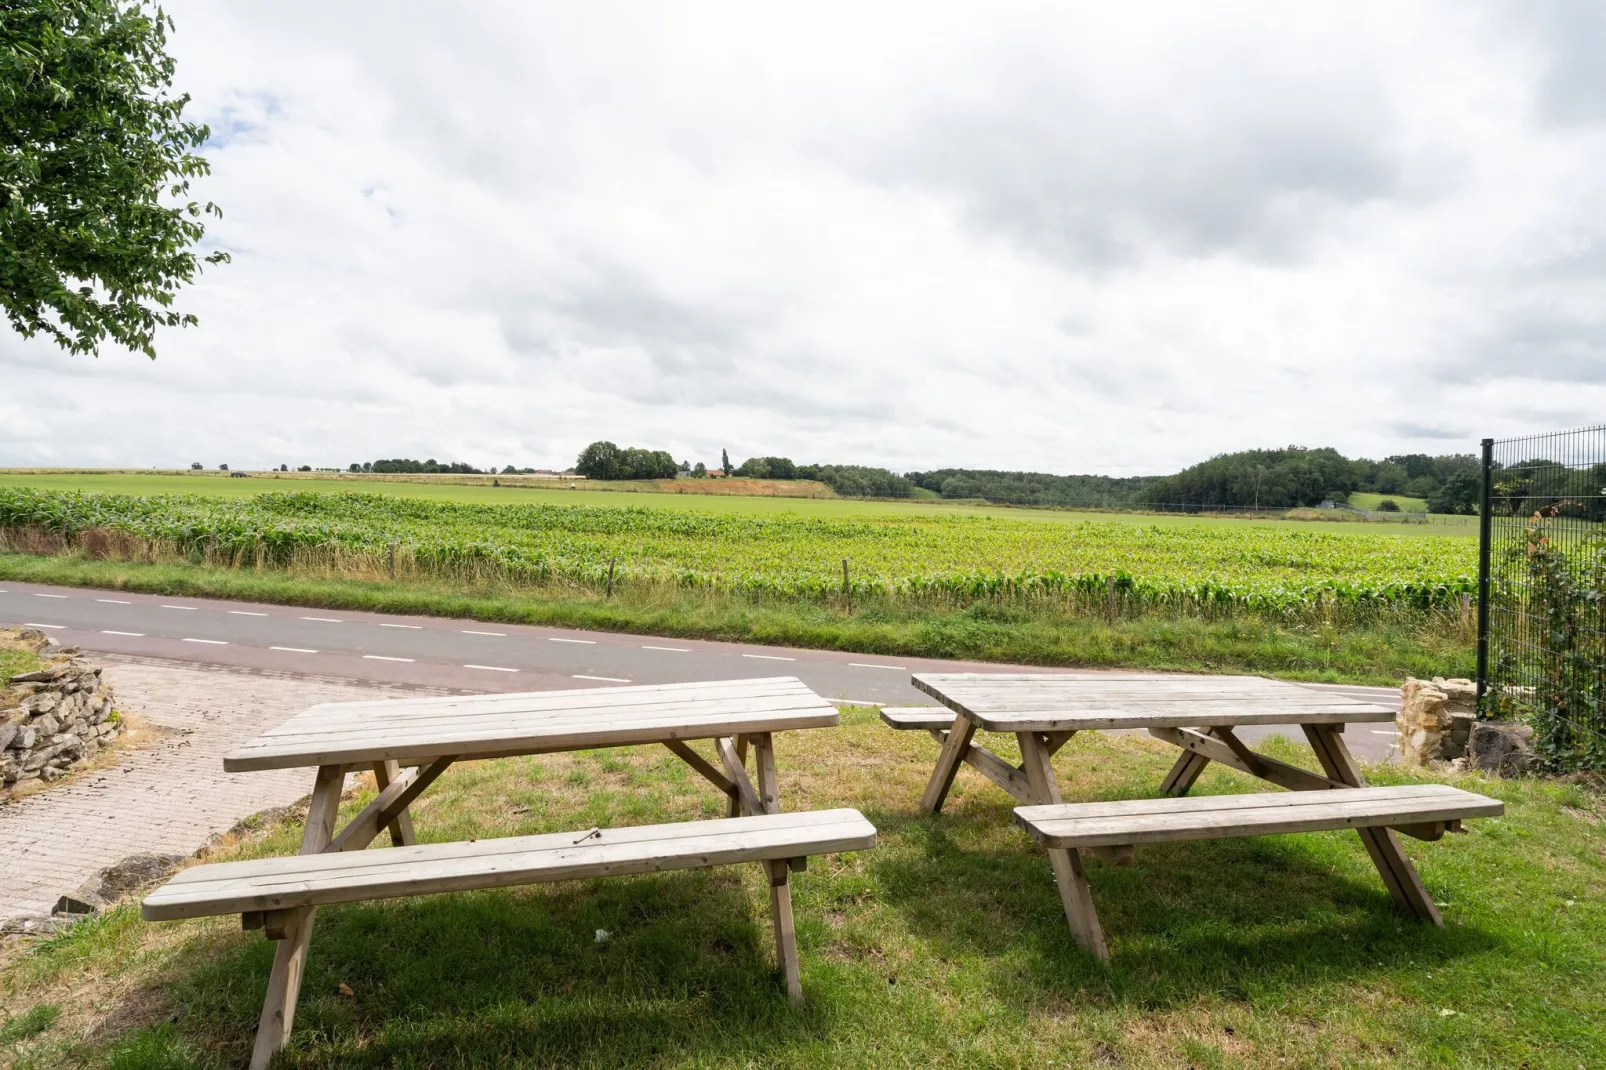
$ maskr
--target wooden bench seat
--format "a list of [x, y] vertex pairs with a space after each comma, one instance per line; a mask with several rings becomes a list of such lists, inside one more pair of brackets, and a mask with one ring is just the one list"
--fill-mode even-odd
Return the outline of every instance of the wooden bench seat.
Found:
[[919, 707], [884, 707], [879, 711], [882, 721], [894, 730], [946, 730], [952, 727], [955, 715], [954, 711], [942, 706], [921, 706]]
[[1345, 829], [1396, 829], [1424, 839], [1438, 839], [1445, 831], [1460, 832], [1463, 819], [1502, 815], [1501, 801], [1445, 785], [1426, 784], [1308, 791], [1022, 806], [1015, 808], [1015, 822], [1047, 848], [1065, 850], [1084, 849], [1114, 862], [1126, 861], [1138, 844]]
[[875, 828], [855, 809], [838, 809], [573, 832], [271, 858], [200, 865], [185, 870], [143, 899], [142, 918], [157, 921], [236, 913], [245, 914], [395, 897], [795, 858], [870, 848], [875, 844]]

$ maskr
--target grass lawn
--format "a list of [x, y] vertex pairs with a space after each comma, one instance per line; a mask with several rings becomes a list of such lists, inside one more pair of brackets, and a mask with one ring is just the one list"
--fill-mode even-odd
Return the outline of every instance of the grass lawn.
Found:
[[1377, 509], [1378, 503], [1386, 499], [1393, 500], [1401, 512], [1412, 513], [1427, 513], [1427, 503], [1425, 499], [1392, 494], [1381, 494], [1356, 492], [1349, 495], [1349, 503], [1357, 508], [1371, 511]]
[[1291, 679], [1396, 686], [1406, 677], [1467, 676], [1473, 669], [1473, 636], [1466, 626], [1440, 617], [1382, 614], [1369, 623], [1264, 619], [1142, 618], [1107, 620], [1101, 616], [984, 603], [945, 612], [863, 600], [851, 612], [811, 602], [755, 602], [742, 597], [665, 589], [625, 589], [609, 599], [589, 592], [544, 592], [466, 581], [417, 582], [331, 579], [285, 571], [253, 571], [183, 564], [149, 564], [0, 552], [0, 579], [184, 596], [226, 598], [300, 606], [411, 614], [898, 655], [955, 658], [1024, 664], [1102, 666], [1184, 671], [1257, 673]]
[[[880, 846], [864, 853], [814, 859], [793, 885], [806, 1005], [794, 1013], [776, 981], [765, 889], [755, 866], [348, 905], [320, 910], [287, 1067], [344, 1067], [1165, 1067], [1421, 1065], [1576, 1068], [1606, 1061], [1606, 849], [1606, 801], [1581, 785], [1459, 777], [1456, 784], [1505, 799], [1508, 814], [1436, 843], [1403, 841], [1447, 919], [1442, 931], [1397, 915], [1356, 836], [1332, 833], [1145, 847], [1130, 868], [1086, 863], [1114, 958], [1101, 968], [1072, 942], [1046, 860], [1010, 822], [1010, 799], [965, 769], [943, 817], [920, 816], [915, 805], [937, 749], [926, 736], [885, 730], [868, 710], [847, 711], [842, 727], [777, 737], [783, 805], [789, 810], [856, 805], [881, 829]], [[274, 948], [230, 918], [149, 926], [127, 904], [56, 939], [5, 952], [0, 964], [0, 1061], [15, 1067], [202, 1068], [240, 1065], [248, 1051]], [[415, 824], [425, 840], [532, 833], [716, 816], [722, 799], [664, 749], [632, 749], [476, 763], [451, 769], [418, 804]], [[1055, 759], [1069, 800], [1151, 796], [1176, 752], [1144, 736], [1080, 735]], [[245, 835], [218, 859], [293, 853], [301, 831], [294, 817]], [[1213, 766], [1196, 792], [1258, 791], [1259, 783]], [[1304, 747], [1272, 744], [1279, 757], [1312, 766]], [[1373, 769], [1375, 784], [1418, 779], [1393, 769]], [[365, 789], [346, 801], [347, 816], [370, 795]]]
[[40, 660], [33, 654], [27, 651], [12, 649], [0, 646], [0, 686], [5, 685], [15, 675], [36, 670], [41, 666]]
[[908, 501], [821, 499], [778, 496], [657, 493], [608, 490], [515, 486], [498, 487], [442, 482], [392, 482], [357, 478], [268, 478], [231, 479], [218, 474], [71, 473], [0, 471], [0, 487], [33, 487], [41, 489], [139, 495], [169, 493], [239, 496], [272, 492], [360, 492], [472, 504], [569, 504], [620, 508], [647, 507], [694, 512], [751, 515], [791, 514], [832, 519], [922, 516], [976, 516], [1055, 523], [1075, 523], [1089, 520], [1163, 526], [1262, 526], [1329, 533], [1346, 532], [1407, 537], [1476, 537], [1475, 517], [1434, 517], [1430, 524], [1391, 524], [1343, 521], [1313, 522], [1264, 518], [1212, 517], [1116, 512], [1087, 512], [950, 503], [923, 497]]

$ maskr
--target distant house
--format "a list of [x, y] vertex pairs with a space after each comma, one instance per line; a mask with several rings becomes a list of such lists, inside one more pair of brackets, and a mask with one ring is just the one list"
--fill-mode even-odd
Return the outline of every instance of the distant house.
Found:
[[727, 476], [725, 470], [721, 468], [709, 468], [706, 473], [709, 478], [721, 478]]

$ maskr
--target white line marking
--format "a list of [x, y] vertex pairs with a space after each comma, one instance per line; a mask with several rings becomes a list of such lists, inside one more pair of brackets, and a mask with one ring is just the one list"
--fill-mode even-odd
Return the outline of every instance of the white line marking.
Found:
[[177, 610], [193, 611], [196, 607], [164, 604], [159, 607], [162, 608]]
[[97, 602], [112, 604], [121, 604], [126, 605], [131, 603], [130, 601], [105, 598], [96, 598]]
[[591, 645], [596, 645], [596, 641], [575, 639], [554, 637], [548, 637], [549, 641]]
[[473, 664], [464, 664], [464, 668], [488, 671], [511, 672], [516, 672], [520, 670], [514, 668]]
[[65, 629], [66, 626], [51, 624], [47, 624], [35, 622], [24, 622], [24, 627], [31, 627], [58, 630]]
[[1382, 730], [1370, 730], [1372, 734], [1391, 736], [1398, 736], [1402, 734], [1397, 731]]
[[506, 633], [488, 631], [470, 630], [464, 629], [461, 634], [466, 634], [486, 636], [505, 637]]
[[795, 657], [778, 656], [751, 654], [741, 654], [745, 658], [767, 660], [796, 661]]
[[325, 622], [338, 623], [343, 622], [341, 619], [304, 616], [299, 618], [300, 619], [308, 621]]
[[416, 660], [411, 658], [387, 656], [375, 655], [363, 655], [363, 658], [369, 660], [381, 660], [395, 662], [413, 662]]
[[422, 628], [422, 626], [411, 625], [391, 623], [385, 623], [381, 622], [379, 626], [388, 628], [418, 630]]
[[185, 638], [181, 640], [187, 642], [214, 645], [228, 645], [227, 641], [223, 641], [198, 638]]
[[663, 646], [645, 645], [641, 649], [674, 652], [691, 652], [690, 648], [680, 648]]
[[132, 637], [143, 637], [145, 633], [137, 633], [125, 631], [107, 630], [102, 630], [102, 634]]
[[898, 671], [907, 671], [906, 667], [896, 665], [867, 663], [848, 663], [853, 667], [859, 667], [873, 669], [882, 669]]
[[630, 683], [630, 679], [595, 675], [574, 674], [572, 678], [579, 679], [609, 682]]
[[316, 650], [308, 648], [298, 648], [279, 646], [270, 646], [269, 650], [314, 654], [320, 652]]
[[69, 596], [51, 593], [47, 593], [33, 592], [33, 596], [37, 597], [57, 599], [67, 599]]
[[257, 617], [265, 617], [269, 615], [265, 612], [247, 611], [242, 611], [234, 610], [228, 612], [233, 615], [243, 615]]

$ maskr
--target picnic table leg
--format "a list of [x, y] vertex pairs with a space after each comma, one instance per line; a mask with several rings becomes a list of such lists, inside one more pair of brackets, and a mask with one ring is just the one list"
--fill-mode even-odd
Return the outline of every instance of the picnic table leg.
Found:
[[[787, 860], [775, 860], [764, 863], [770, 891], [778, 961], [789, 1000], [794, 1005], [800, 1005], [803, 999], [789, 881], [791, 862]], [[758, 799], [763, 813], [776, 815], [781, 811], [772, 736], [768, 732], [750, 736], [756, 769]]]
[[[1108, 961], [1109, 954], [1077, 851], [1073, 849], [1048, 849], [1048, 855], [1072, 932], [1078, 942], [1098, 959]], [[1059, 804], [1062, 800], [1050, 758], [1048, 742], [1037, 733], [1022, 732], [1017, 735], [1033, 804]]]
[[[1393, 830], [1384, 826], [1357, 830], [1386, 887], [1398, 906], [1443, 928], [1442, 917], [1409, 859], [1403, 851]], [[1303, 729], [1317, 757], [1328, 777], [1352, 787], [1365, 787], [1366, 781], [1343, 740], [1341, 725], [1303, 725]]]
[[949, 730], [932, 775], [921, 801], [922, 808], [932, 813], [939, 812], [975, 733], [975, 723], [962, 714], [956, 714], [953, 726]]
[[1204, 756], [1191, 751], [1183, 750], [1162, 783], [1161, 790], [1164, 795], [1175, 797], [1185, 795], [1208, 765], [1210, 760]]
[[[734, 741], [734, 750], [735, 758], [740, 767], [745, 769], [748, 749], [748, 738], [744, 735], [738, 735]], [[742, 812], [742, 803], [738, 796], [733, 795], [729, 799], [727, 807], [727, 817], [741, 816]], [[726, 764], [729, 770], [729, 763], [727, 759]]]
[[[250, 1063], [251, 1070], [265, 1070], [286, 1041], [292, 1029], [316, 911], [315, 906], [290, 911], [285, 924], [284, 938], [278, 942]], [[310, 800], [300, 855], [319, 854], [332, 838], [344, 780], [342, 766], [319, 767]]]
[[[410, 814], [405, 808], [387, 826], [393, 846], [417, 845], [417, 841]], [[400, 775], [399, 763], [393, 759], [375, 763], [373, 770], [375, 777], [377, 790], [381, 792]]]

